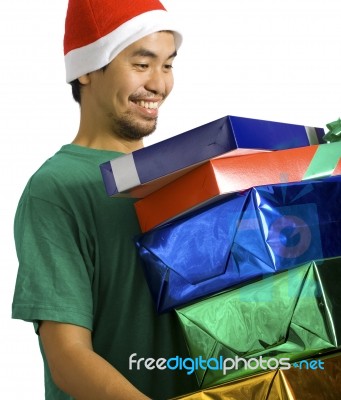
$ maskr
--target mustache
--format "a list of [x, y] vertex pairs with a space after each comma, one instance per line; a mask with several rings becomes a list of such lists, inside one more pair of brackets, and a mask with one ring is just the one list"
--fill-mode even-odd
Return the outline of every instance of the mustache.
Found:
[[164, 93], [157, 93], [146, 91], [142, 91], [144, 92], [138, 92], [134, 93], [129, 96], [129, 100], [134, 101], [142, 100], [147, 99], [152, 99], [154, 98], [158, 100], [162, 100], [162, 101], [166, 98], [166, 94]]

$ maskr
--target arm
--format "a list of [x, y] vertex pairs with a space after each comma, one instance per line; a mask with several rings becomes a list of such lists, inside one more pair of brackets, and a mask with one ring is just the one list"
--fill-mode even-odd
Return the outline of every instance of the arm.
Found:
[[40, 326], [39, 332], [44, 350], [53, 379], [55, 383], [60, 389], [79, 400], [95, 399], [108, 400], [145, 400], [149, 398], [139, 391], [111, 365], [92, 350], [91, 333], [88, 329], [70, 324], [66, 324], [49, 321], [43, 321]]

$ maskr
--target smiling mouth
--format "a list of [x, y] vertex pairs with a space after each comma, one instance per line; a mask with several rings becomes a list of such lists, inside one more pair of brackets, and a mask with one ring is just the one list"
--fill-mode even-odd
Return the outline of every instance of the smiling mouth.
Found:
[[156, 102], [141, 100], [137, 101], [134, 101], [134, 103], [141, 107], [146, 109], [150, 109], [157, 110], [159, 107], [160, 102]]

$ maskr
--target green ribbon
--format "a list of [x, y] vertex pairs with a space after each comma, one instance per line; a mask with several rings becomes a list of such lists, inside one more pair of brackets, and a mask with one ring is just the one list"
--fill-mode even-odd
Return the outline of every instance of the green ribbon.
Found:
[[326, 177], [331, 175], [335, 169], [341, 157], [341, 141], [336, 142], [323, 144], [318, 147], [316, 152], [302, 180], [314, 179], [319, 178]]
[[327, 142], [334, 142], [341, 141], [341, 122], [340, 118], [336, 121], [332, 122], [328, 124], [326, 124], [326, 126], [329, 130], [326, 135], [323, 136], [323, 140], [324, 140]]

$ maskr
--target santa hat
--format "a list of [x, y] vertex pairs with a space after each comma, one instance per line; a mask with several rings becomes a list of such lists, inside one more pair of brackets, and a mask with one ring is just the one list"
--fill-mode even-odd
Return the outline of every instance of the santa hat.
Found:
[[121, 51], [134, 42], [150, 34], [163, 30], [174, 31], [175, 43], [177, 50], [182, 43], [182, 36], [176, 29], [174, 24], [164, 6], [157, 0], [69, 0], [65, 25], [64, 48], [66, 71], [66, 80], [69, 82], [87, 73], [100, 69], [112, 61]]

